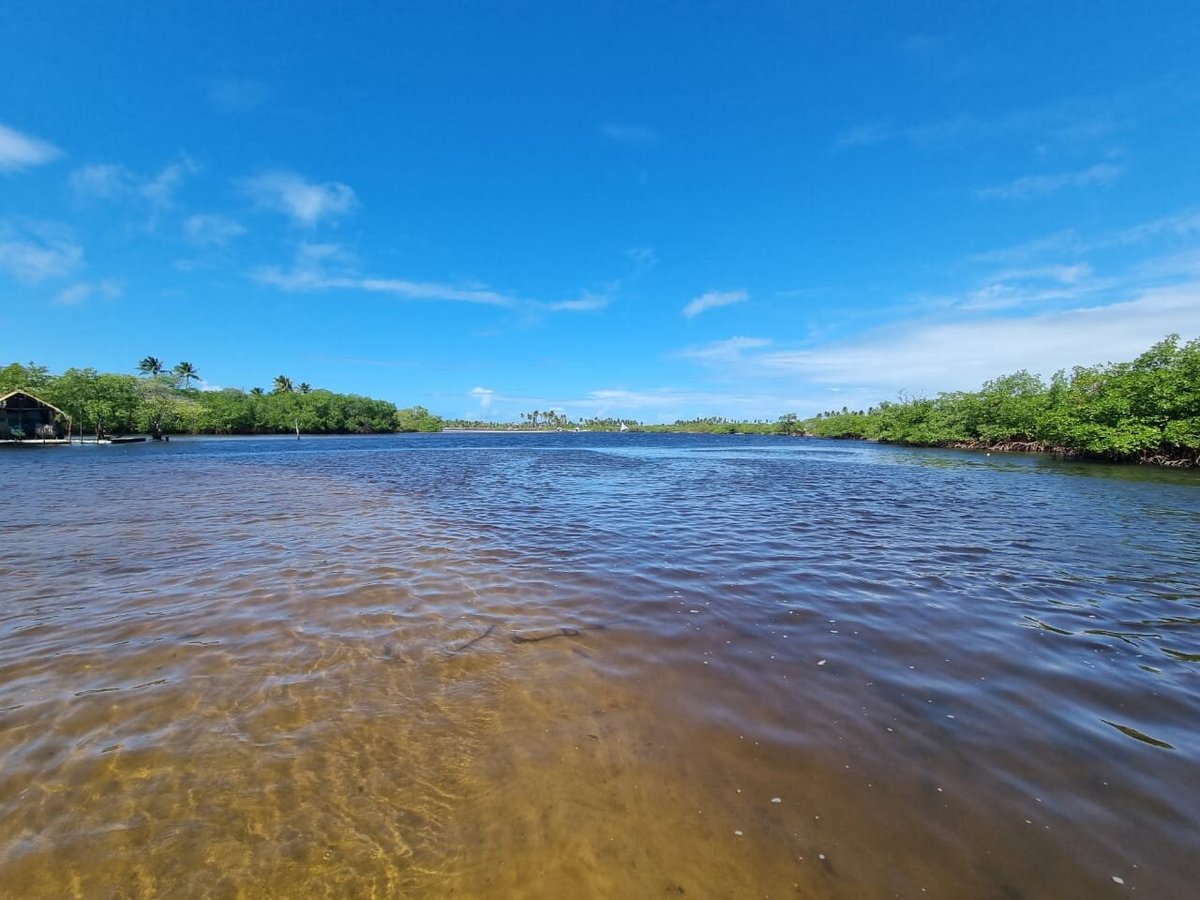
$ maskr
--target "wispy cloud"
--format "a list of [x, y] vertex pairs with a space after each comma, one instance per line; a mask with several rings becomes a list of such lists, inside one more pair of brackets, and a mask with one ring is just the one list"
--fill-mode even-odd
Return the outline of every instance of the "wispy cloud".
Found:
[[62, 151], [51, 143], [28, 135], [0, 123], [0, 172], [15, 172], [50, 162], [62, 155]]
[[153, 207], [160, 210], [170, 208], [174, 202], [175, 193], [186, 177], [198, 173], [200, 169], [199, 164], [189, 157], [182, 156], [141, 182], [138, 188], [139, 195]]
[[314, 183], [293, 172], [274, 169], [241, 181], [241, 188], [259, 208], [281, 213], [291, 218], [294, 224], [309, 228], [315, 227], [322, 221], [340, 218], [356, 209], [359, 203], [354, 192], [348, 185], [338, 182]]
[[1096, 277], [1091, 266], [1085, 263], [1076, 263], [1001, 270], [988, 275], [980, 285], [948, 299], [944, 305], [966, 311], [980, 312], [1030, 308], [1057, 301], [1081, 301], [1119, 286], [1117, 279]]
[[84, 249], [76, 242], [68, 229], [52, 223], [34, 222], [19, 226], [13, 223], [0, 221], [0, 269], [23, 283], [34, 283], [68, 277], [83, 265]]
[[184, 153], [155, 172], [139, 173], [119, 164], [103, 163], [85, 165], [74, 170], [70, 175], [69, 183], [77, 199], [86, 202], [107, 202], [127, 204], [144, 214], [148, 214], [148, 226], [153, 229], [160, 215], [175, 206], [177, 193], [186, 179], [200, 172], [200, 164]]
[[605, 309], [615, 301], [627, 284], [635, 282], [646, 272], [653, 268], [658, 261], [653, 249], [647, 246], [631, 248], [625, 254], [632, 266], [622, 276], [583, 291], [578, 298], [545, 303], [534, 301], [526, 302], [526, 311], [531, 314], [531, 319], [536, 319], [539, 312], [589, 312]]
[[939, 148], [970, 145], [982, 141], [992, 141], [1016, 135], [1034, 135], [1040, 140], [1056, 144], [1072, 145], [1087, 144], [1111, 135], [1120, 128], [1127, 104], [1119, 99], [1109, 98], [1098, 99], [1078, 99], [1043, 105], [1015, 109], [992, 116], [980, 116], [969, 113], [916, 123], [899, 123], [890, 119], [879, 119], [858, 124], [838, 135], [832, 147], [837, 150], [860, 148], [893, 141], [903, 141], [922, 148]]
[[56, 303], [63, 305], [79, 305], [96, 296], [108, 299], [118, 299], [124, 294], [124, 284], [120, 281], [113, 278], [96, 282], [77, 282], [59, 292], [54, 299]]
[[985, 199], [1026, 200], [1046, 195], [1070, 188], [1081, 188], [1093, 186], [1106, 186], [1116, 180], [1122, 173], [1122, 169], [1118, 166], [1106, 163], [1100, 163], [1084, 169], [1071, 172], [1020, 177], [1010, 182], [977, 190], [976, 195]]
[[726, 339], [707, 343], [679, 350], [675, 355], [708, 364], [728, 365], [741, 361], [746, 350], [755, 350], [770, 346], [772, 342], [768, 339], [737, 336]]
[[336, 280], [329, 286], [337, 288], [359, 289], [364, 291], [391, 294], [407, 299], [424, 300], [456, 301], [505, 307], [515, 306], [518, 300], [507, 295], [484, 288], [462, 287], [447, 283], [415, 281], [390, 278], [350, 278]]
[[72, 171], [69, 180], [71, 187], [79, 198], [91, 200], [109, 200], [130, 191], [134, 178], [131, 172], [123, 167], [115, 164], [90, 164]]
[[224, 112], [235, 113], [251, 112], [258, 109], [271, 99], [273, 92], [269, 85], [259, 80], [226, 76], [214, 79], [208, 85], [207, 94], [209, 101], [218, 109]]
[[404, 299], [464, 302], [505, 307], [516, 306], [519, 301], [515, 298], [480, 285], [470, 284], [462, 285], [394, 278], [369, 277], [358, 274], [356, 258], [338, 244], [314, 244], [304, 243], [299, 247], [291, 268], [285, 270], [277, 266], [260, 267], [250, 274], [256, 281], [292, 292], [310, 292], [336, 290], [349, 290], [393, 295]]
[[[837, 405], [867, 406], [903, 391], [926, 394], [979, 387], [984, 381], [1023, 368], [1046, 377], [1072, 365], [1131, 359], [1168, 333], [1177, 332], [1188, 338], [1200, 336], [1200, 210], [1187, 209], [1157, 219], [1093, 233], [1081, 229], [1059, 232], [1015, 246], [968, 257], [958, 275], [966, 281], [961, 289], [947, 294], [914, 298], [915, 302], [892, 311], [872, 329], [847, 338], [844, 320], [837, 330], [841, 337], [812, 334], [801, 340], [756, 344], [762, 338], [734, 338], [686, 348], [674, 354], [715, 371], [724, 384], [791, 385], [812, 396], [837, 392]], [[828, 398], [811, 411], [828, 406]]]
[[1113, 249], [1187, 242], [1200, 233], [1200, 209], [1186, 209], [1157, 219], [1103, 232], [1088, 234], [1076, 229], [1070, 229], [1038, 237], [1016, 245], [975, 253], [968, 260], [975, 264], [1033, 265], [1048, 257], [1079, 256]]
[[553, 312], [580, 312], [600, 310], [608, 306], [612, 300], [611, 294], [601, 293], [585, 293], [582, 297], [572, 300], [552, 302], [545, 305], [545, 308]]
[[730, 291], [710, 291], [691, 300], [681, 311], [685, 317], [692, 318], [707, 310], [744, 302], [750, 298], [747, 291], [739, 289]]
[[1142, 244], [1156, 239], [1165, 238], [1169, 239], [1188, 238], [1200, 233], [1200, 210], [1189, 209], [1129, 227], [1101, 237], [1092, 244], [1098, 249], [1114, 246], [1128, 246]]
[[634, 264], [635, 270], [634, 274], [640, 274], [653, 268], [658, 264], [658, 258], [653, 248], [649, 246], [641, 246], [629, 249], [626, 254]]
[[200, 246], [223, 246], [246, 232], [246, 228], [233, 219], [217, 214], [194, 214], [184, 221], [184, 232], [189, 241]]
[[1200, 282], [1147, 291], [1133, 300], [1103, 305], [1085, 306], [1016, 318], [987, 317], [953, 322], [923, 321], [868, 334], [856, 339], [813, 349], [765, 353], [755, 360], [765, 371], [825, 384], [868, 386], [881, 394], [874, 399], [885, 399], [892, 392], [903, 389], [926, 392], [976, 388], [986, 380], [1022, 368], [1046, 376], [1059, 369], [1082, 363], [1130, 359], [1170, 332], [1200, 336]]
[[633, 147], [648, 148], [656, 146], [659, 141], [659, 135], [657, 131], [646, 126], [620, 122], [606, 122], [599, 126], [600, 134], [611, 141]]

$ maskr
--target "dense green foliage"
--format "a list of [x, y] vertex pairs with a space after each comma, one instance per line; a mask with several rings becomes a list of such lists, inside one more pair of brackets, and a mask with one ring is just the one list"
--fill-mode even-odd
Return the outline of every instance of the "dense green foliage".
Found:
[[258, 389], [247, 392], [235, 388], [207, 392], [188, 386], [199, 375], [191, 363], [179, 363], [169, 375], [160, 361], [149, 356], [138, 365], [143, 377], [98, 372], [93, 369], [72, 369], [54, 376], [43, 366], [12, 364], [0, 368], [0, 395], [16, 389], [25, 390], [63, 410], [71, 418], [74, 434], [94, 434], [100, 422], [109, 433], [198, 433], [221, 434], [300, 433], [374, 433], [400, 431], [439, 431], [443, 422], [421, 407], [398, 409], [389, 402], [356, 395], [309, 388], [305, 383], [298, 392], [284, 375], [276, 379], [276, 390], [268, 394]]
[[1083, 367], [1055, 374], [1048, 385], [1024, 370], [986, 383], [978, 392], [943, 393], [934, 399], [905, 399], [892, 403], [885, 402], [865, 412], [826, 412], [802, 423], [807, 432], [820, 437], [855, 438], [929, 446], [957, 446], [1041, 450], [1115, 460], [1200, 466], [1200, 339], [1181, 344], [1178, 335], [1171, 335], [1130, 362]]
[[76, 434], [94, 433], [100, 422], [109, 433], [209, 433], [213, 434], [430, 432], [444, 428], [630, 431], [682, 433], [807, 434], [831, 438], [854, 438], [915, 445], [1040, 450], [1115, 460], [1132, 460], [1178, 465], [1200, 465], [1200, 338], [1184, 344], [1173, 334], [1130, 362], [1083, 367], [1055, 374], [1048, 384], [1025, 370], [987, 382], [979, 391], [944, 393], [934, 398], [904, 398], [862, 411], [830, 411], [802, 421], [790, 413], [773, 422], [707, 417], [649, 426], [631, 419], [591, 418], [575, 421], [554, 410], [523, 413], [520, 426], [461, 420], [446, 422], [419, 406], [399, 410], [390, 402], [314, 388], [281, 375], [274, 379], [272, 390], [199, 390], [189, 385], [201, 376], [191, 363], [179, 363], [169, 371], [163, 361], [149, 355], [137, 364], [141, 377], [73, 368], [56, 376], [36, 364], [0, 366], [0, 395], [21, 388], [66, 411]]

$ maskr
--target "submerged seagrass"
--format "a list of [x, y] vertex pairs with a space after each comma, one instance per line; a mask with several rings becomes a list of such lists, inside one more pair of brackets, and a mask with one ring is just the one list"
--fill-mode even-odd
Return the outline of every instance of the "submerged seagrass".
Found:
[[0, 457], [8, 492], [0, 581], [0, 892], [9, 897], [300, 896], [1094, 897], [1122, 883], [1147, 898], [1189, 895], [1200, 814], [1182, 786], [1197, 783], [1200, 481], [1183, 473], [1066, 465], [1051, 461], [771, 438], [564, 434], [174, 441], [169, 447], [73, 448]]

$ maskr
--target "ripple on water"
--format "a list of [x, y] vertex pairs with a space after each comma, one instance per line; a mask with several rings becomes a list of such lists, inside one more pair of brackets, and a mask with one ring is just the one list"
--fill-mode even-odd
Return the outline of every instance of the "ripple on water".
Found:
[[15, 896], [658, 896], [1099, 896], [1121, 880], [1146, 896], [1186, 896], [1197, 813], [1185, 790], [1197, 773], [1200, 493], [1187, 477], [1079, 477], [1093, 471], [1040, 460], [778, 439], [595, 435], [437, 436], [405, 438], [178, 442], [129, 454], [68, 452], [0, 456], [0, 470], [41, 500], [5, 524], [0, 605], [0, 883]]

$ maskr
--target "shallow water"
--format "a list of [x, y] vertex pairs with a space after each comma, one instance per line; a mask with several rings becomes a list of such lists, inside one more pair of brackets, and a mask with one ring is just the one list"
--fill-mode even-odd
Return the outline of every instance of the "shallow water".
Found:
[[0, 577], [0, 895], [8, 897], [1015, 897], [1194, 896], [1200, 823], [1200, 479], [1188, 473], [1060, 464], [1051, 460], [764, 437], [568, 434], [197, 440], [155, 445], [0, 452], [6, 495]]

